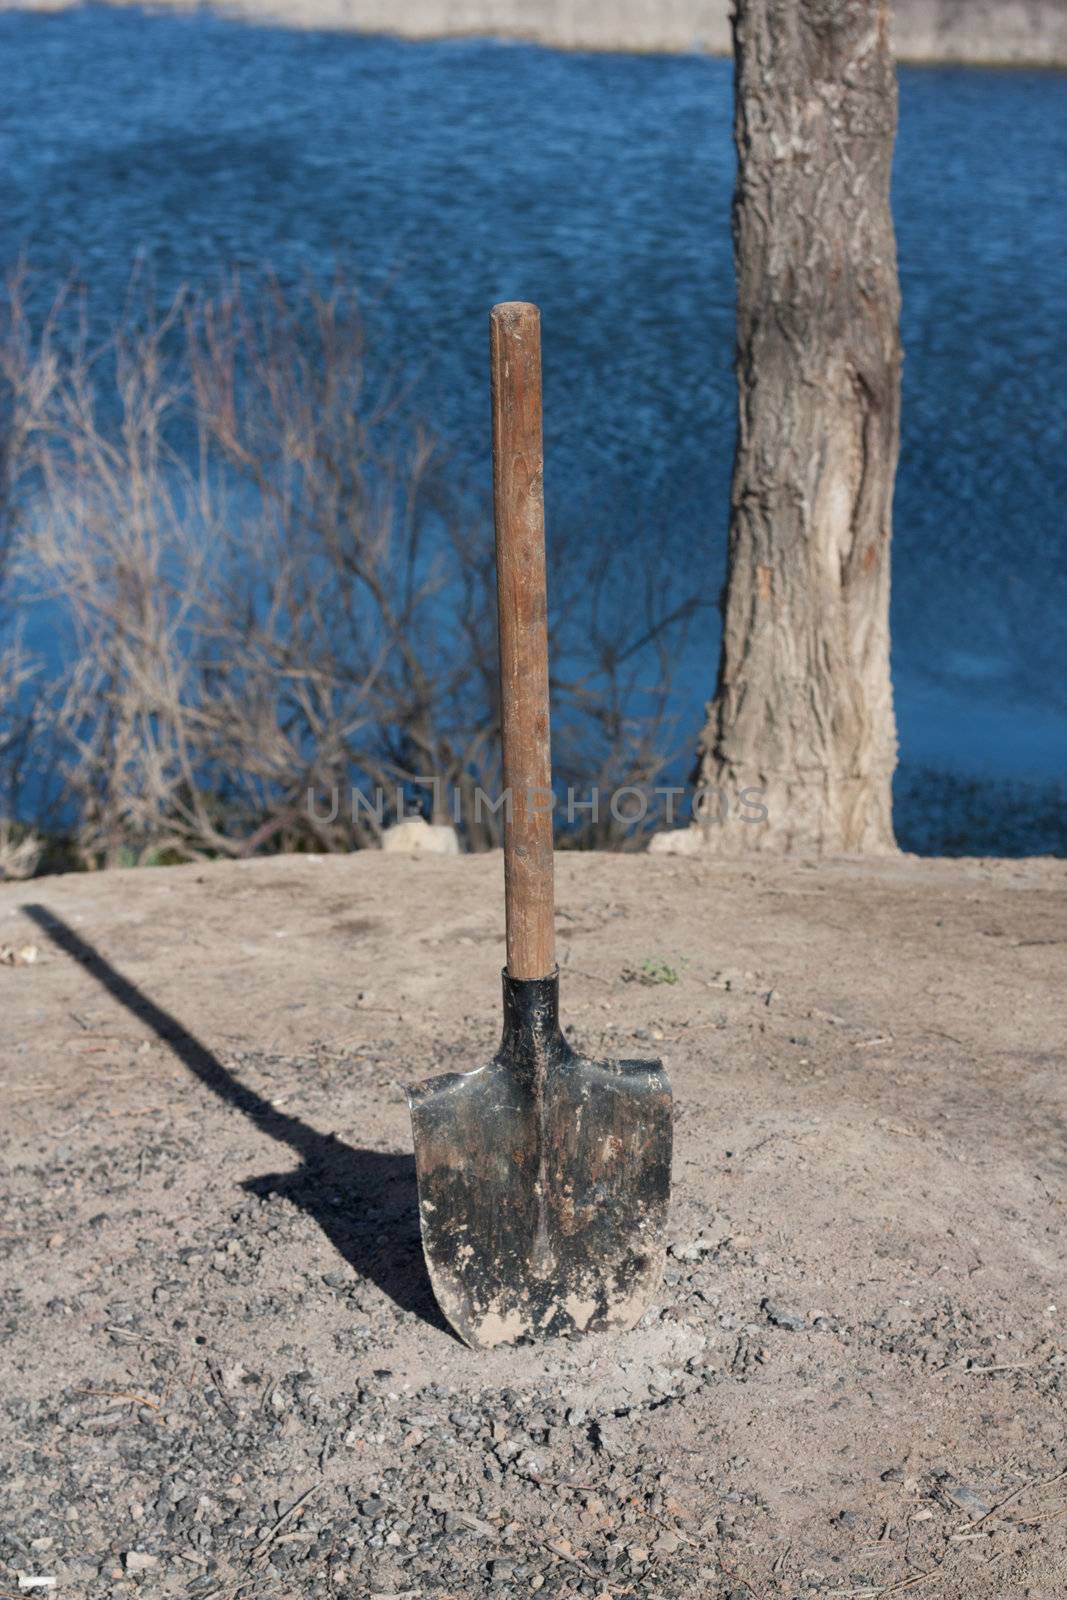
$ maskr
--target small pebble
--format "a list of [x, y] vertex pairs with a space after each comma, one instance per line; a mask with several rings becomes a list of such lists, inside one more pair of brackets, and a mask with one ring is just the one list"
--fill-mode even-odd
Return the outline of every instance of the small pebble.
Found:
[[158, 1557], [149, 1553], [135, 1550], [125, 1552], [122, 1558], [125, 1571], [131, 1573], [153, 1571], [159, 1568], [160, 1562]]
[[789, 1309], [770, 1299], [764, 1299], [762, 1303], [762, 1309], [769, 1322], [774, 1326], [791, 1331], [801, 1331], [805, 1329], [806, 1323], [804, 1317], [797, 1312]]

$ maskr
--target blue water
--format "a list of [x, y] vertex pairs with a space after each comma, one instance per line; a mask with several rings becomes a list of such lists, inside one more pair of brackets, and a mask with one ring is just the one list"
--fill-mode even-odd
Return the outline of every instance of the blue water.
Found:
[[[90, 288], [94, 314], [105, 322], [119, 307], [135, 257], [150, 263], [161, 298], [180, 283], [211, 284], [226, 263], [271, 264], [286, 280], [343, 266], [365, 289], [376, 352], [399, 371], [417, 374], [419, 406], [477, 479], [486, 473], [486, 309], [499, 298], [536, 298], [544, 312], [548, 513], [556, 525], [608, 518], [624, 540], [656, 539], [715, 596], [722, 580], [732, 443], [731, 68], [725, 60], [569, 54], [482, 41], [419, 43], [246, 27], [203, 15], [167, 18], [91, 9], [50, 16], [0, 15], [0, 211], [6, 257], [24, 252], [47, 280], [75, 270]], [[1020, 72], [902, 69], [894, 190], [906, 351], [902, 449], [896, 500], [892, 621], [894, 674], [903, 763], [1005, 781], [1067, 776], [1067, 574], [1061, 516], [1067, 488], [1067, 213], [1057, 199], [1067, 162], [1067, 77]], [[685, 656], [678, 692], [683, 727], [695, 729], [714, 678], [716, 640]]]

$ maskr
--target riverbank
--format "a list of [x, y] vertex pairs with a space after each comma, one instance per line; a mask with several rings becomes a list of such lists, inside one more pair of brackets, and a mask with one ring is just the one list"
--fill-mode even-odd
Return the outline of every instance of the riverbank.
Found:
[[[401, 9], [394, 0], [226, 0], [211, 9], [252, 22], [272, 22], [296, 28], [391, 34], [415, 40], [486, 35], [567, 49], [651, 53], [730, 54], [730, 0], [661, 0], [653, 7], [644, 0], [587, 0], [578, 6], [571, 0], [409, 0]], [[894, 0], [892, 25], [896, 57], [907, 62], [1058, 67], [1067, 65], [1067, 9], [1062, 0], [1015, 0], [1005, 5], [993, 0]], [[26, 9], [45, 13], [67, 9], [79, 0], [23, 0], [14, 6], [0, 0], [0, 9]], [[196, 10], [190, 0], [157, 0], [154, 9]]]
[[675, 1087], [676, 1145], [668, 1269], [657, 1302], [632, 1335], [472, 1354], [440, 1322], [421, 1260], [405, 1082], [483, 1061], [498, 1038], [503, 921], [501, 856], [417, 861], [371, 852], [91, 875], [0, 887], [0, 945], [37, 948], [37, 960], [2, 967], [4, 1198], [0, 1229], [0, 1586], [14, 1592], [23, 1573], [90, 1600], [143, 1590], [157, 1596], [254, 1595], [629, 1595], [640, 1600], [894, 1595], [935, 1578], [936, 1600], [1002, 1600], [1067, 1592], [1064, 1504], [1064, 921], [1067, 866], [1044, 861], [710, 862], [585, 854], [557, 860], [564, 1018], [578, 1047], [615, 1056], [662, 1054]]

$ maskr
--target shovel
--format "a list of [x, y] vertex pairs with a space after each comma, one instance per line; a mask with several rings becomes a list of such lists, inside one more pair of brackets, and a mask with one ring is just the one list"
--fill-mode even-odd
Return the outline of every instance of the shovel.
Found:
[[539, 311], [531, 304], [503, 303], [490, 316], [495, 510], [505, 829], [504, 851], [507, 964], [503, 974], [503, 1039], [496, 1056], [470, 1071], [434, 1078], [409, 1088], [424, 1254], [440, 1309], [465, 1343], [476, 1348], [634, 1326], [647, 1306], [661, 1277], [671, 1172], [672, 1106], [669, 1079], [659, 1061], [603, 1061], [576, 1054], [560, 1031], [553, 917], [553, 850], [544, 536]]

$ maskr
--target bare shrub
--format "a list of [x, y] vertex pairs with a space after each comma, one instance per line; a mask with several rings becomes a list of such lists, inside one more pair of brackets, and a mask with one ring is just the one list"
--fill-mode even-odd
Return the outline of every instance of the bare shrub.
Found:
[[[284, 848], [349, 849], [374, 843], [381, 826], [415, 804], [461, 826], [470, 849], [498, 843], [501, 817], [475, 801], [500, 785], [492, 530], [481, 499], [457, 486], [400, 392], [371, 380], [358, 305], [345, 284], [287, 292], [271, 279], [249, 291], [235, 278], [214, 298], [181, 295], [159, 316], [142, 294], [110, 341], [95, 348], [80, 317], [59, 350], [54, 321], [36, 345], [23, 332], [16, 344], [22, 389], [32, 395], [32, 524], [23, 532], [24, 566], [38, 596], [69, 622], [70, 643], [51, 713], [82, 859], [88, 864], [151, 861]], [[613, 530], [557, 534], [552, 552], [557, 774], [562, 785], [651, 788], [663, 766], [671, 641], [694, 603], [678, 601], [665, 566], [621, 562]], [[581, 843], [620, 843], [636, 830], [606, 813], [572, 832]], [[385, 806], [350, 804], [352, 784]]]
[[14, 881], [32, 878], [38, 867], [44, 850], [43, 841], [31, 830], [23, 828], [7, 819], [0, 822], [0, 881]]
[[186, 396], [179, 361], [166, 347], [180, 319], [181, 301], [164, 316], [130, 320], [102, 349], [91, 347], [84, 317], [79, 321], [36, 422], [34, 458], [36, 492], [31, 525], [24, 538], [24, 570], [36, 593], [69, 625], [71, 637], [52, 710], [52, 730], [61, 747], [67, 801], [77, 818], [77, 839], [86, 864], [118, 864], [184, 842], [182, 818], [187, 788], [196, 793], [201, 708], [201, 626], [210, 607], [209, 532], [199, 478], [176, 445]]
[[[553, 768], [564, 802], [573, 789], [572, 815], [559, 836], [561, 843], [580, 848], [640, 849], [662, 819], [663, 801], [655, 794], [667, 768], [680, 760], [684, 744], [670, 709], [677, 660], [685, 644], [689, 624], [702, 605], [696, 590], [681, 583], [663, 552], [659, 529], [630, 528], [624, 541], [617, 526], [566, 529], [553, 543], [552, 592], [564, 597], [552, 633], [554, 699], [558, 708], [553, 727]], [[594, 792], [598, 798], [595, 810], [581, 808]]]
[[[13, 588], [13, 573], [26, 520], [29, 483], [33, 476], [37, 437], [54, 388], [57, 366], [51, 335], [57, 308], [45, 318], [43, 327], [35, 330], [27, 313], [24, 298], [25, 268], [19, 267], [0, 288], [0, 637], [0, 818], [13, 814], [20, 804], [40, 748], [48, 710], [41, 663], [26, 644]], [[9, 876], [24, 876], [26, 863], [37, 859], [14, 824], [0, 821], [0, 871]]]
[[265, 814], [256, 843], [271, 829], [288, 837], [310, 829], [319, 845], [342, 847], [369, 842], [378, 827], [370, 812], [343, 807], [334, 821], [318, 821], [330, 807], [307, 809], [305, 796], [345, 790], [355, 773], [367, 788], [395, 794], [430, 778], [452, 783], [486, 734], [490, 714], [456, 604], [462, 592], [474, 610], [483, 609], [477, 555], [450, 503], [429, 437], [405, 417], [396, 393], [371, 393], [363, 357], [363, 328], [352, 295], [340, 286], [327, 296], [310, 287], [295, 305], [272, 283], [250, 305], [238, 287], [218, 303], [202, 305], [188, 321], [188, 346], [198, 422], [208, 447], [223, 462], [231, 499], [226, 525], [226, 615], [245, 624], [213, 682], [222, 736], [239, 737], [239, 708], [251, 710], [261, 730], [259, 763], [227, 761], [231, 772], [240, 764]]

